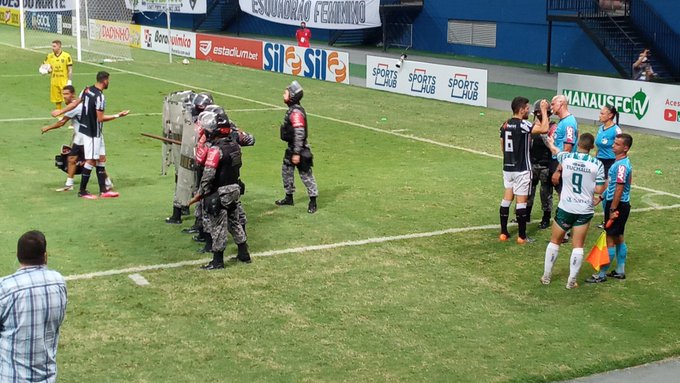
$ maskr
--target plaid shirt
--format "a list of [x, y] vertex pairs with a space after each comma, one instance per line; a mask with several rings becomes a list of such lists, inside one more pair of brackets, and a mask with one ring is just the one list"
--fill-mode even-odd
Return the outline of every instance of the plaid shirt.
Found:
[[60, 325], [64, 319], [67, 301], [66, 283], [61, 274], [44, 266], [23, 267], [11, 275], [0, 279], [0, 382], [6, 383], [33, 382], [55, 382], [57, 370], [56, 356]]

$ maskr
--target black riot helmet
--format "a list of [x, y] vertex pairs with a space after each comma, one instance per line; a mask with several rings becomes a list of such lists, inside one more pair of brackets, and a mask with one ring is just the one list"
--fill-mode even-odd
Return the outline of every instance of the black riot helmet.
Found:
[[297, 81], [293, 81], [286, 89], [288, 90], [289, 94], [289, 100], [287, 104], [290, 105], [299, 104], [300, 100], [303, 98], [304, 92], [302, 87]]
[[193, 105], [194, 105], [192, 114], [195, 116], [199, 114], [204, 111], [206, 106], [213, 104], [213, 99], [210, 93], [203, 92], [196, 95], [193, 100]]
[[[540, 121], [542, 121], [541, 108], [540, 109], [541, 101], [543, 100], [538, 99], [533, 105], [533, 111], [534, 117]], [[552, 110], [551, 112], [550, 106], [548, 106], [547, 115], [548, 119], [552, 114]]]
[[215, 137], [219, 131], [217, 121], [217, 116], [214, 112], [208, 111], [202, 111], [198, 116], [198, 123], [205, 133], [206, 136], [209, 140]]
[[205, 107], [204, 111], [209, 111], [215, 113], [217, 117], [217, 123], [220, 128], [225, 127], [229, 125], [229, 119], [224, 108], [218, 105], [214, 104]]

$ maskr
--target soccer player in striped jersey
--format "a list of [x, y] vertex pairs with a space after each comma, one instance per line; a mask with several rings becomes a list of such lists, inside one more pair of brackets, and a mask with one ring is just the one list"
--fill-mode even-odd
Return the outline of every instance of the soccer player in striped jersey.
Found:
[[[515, 97], [511, 104], [513, 116], [500, 127], [500, 142], [503, 155], [503, 176], [505, 189], [499, 212], [501, 227], [501, 233], [499, 237], [500, 241], [507, 241], [510, 236], [507, 226], [509, 215], [510, 207], [515, 196], [517, 196], [516, 209], [516, 215], [519, 229], [517, 243], [522, 244], [534, 241], [526, 236], [527, 212], [527, 202], [531, 184], [531, 175], [530, 146], [531, 134], [546, 134], [549, 129], [549, 119], [545, 118], [533, 124], [528, 119], [531, 106], [528, 99], [523, 97]], [[549, 103], [545, 100], [541, 100], [540, 107], [542, 115], [547, 116]]]
[[573, 153], [562, 151], [556, 147], [552, 138], [548, 138], [548, 145], [552, 153], [556, 155], [558, 161], [562, 168], [563, 186], [556, 216], [552, 228], [551, 240], [546, 249], [545, 256], [544, 273], [540, 280], [542, 284], [550, 284], [553, 266], [558, 254], [560, 246], [567, 230], [572, 229], [573, 239], [573, 248], [570, 261], [570, 270], [566, 288], [570, 289], [578, 287], [576, 279], [582, 263], [584, 252], [583, 248], [589, 225], [594, 213], [595, 195], [603, 192], [605, 188], [605, 177], [603, 164], [597, 159], [589, 154], [594, 145], [594, 136], [589, 133], [583, 133], [578, 141], [577, 151]]

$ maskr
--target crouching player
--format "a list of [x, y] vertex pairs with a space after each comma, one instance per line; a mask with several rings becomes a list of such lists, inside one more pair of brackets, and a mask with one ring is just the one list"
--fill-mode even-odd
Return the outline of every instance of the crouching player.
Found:
[[557, 154], [557, 160], [562, 168], [562, 175], [563, 185], [557, 212], [552, 228], [551, 240], [546, 249], [545, 256], [544, 273], [540, 280], [541, 284], [550, 284], [553, 266], [558, 256], [559, 249], [566, 231], [572, 229], [573, 239], [573, 248], [570, 261], [570, 270], [566, 289], [572, 289], [578, 287], [576, 279], [582, 263], [584, 252], [583, 248], [589, 225], [594, 213], [594, 193], [601, 194], [605, 188], [604, 166], [599, 160], [589, 154], [594, 145], [594, 136], [588, 132], [581, 135], [578, 141], [577, 151], [573, 153], [562, 152], [555, 146], [553, 138], [547, 138], [548, 146], [553, 154]]

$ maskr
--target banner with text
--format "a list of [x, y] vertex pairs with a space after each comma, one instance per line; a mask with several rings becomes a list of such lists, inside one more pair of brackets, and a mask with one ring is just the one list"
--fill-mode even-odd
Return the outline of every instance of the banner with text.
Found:
[[20, 24], [20, 16], [19, 9], [12, 8], [0, 7], [0, 13], [2, 16], [2, 24], [4, 24], [18, 27]]
[[[75, 0], [23, 0], [24, 4], [24, 11], [43, 12], [49, 12], [70, 11], [74, 9], [75, 4]], [[0, 9], [9, 8], [19, 10], [20, 6], [19, 0], [0, 0]]]
[[198, 59], [248, 67], [261, 70], [262, 68], [262, 41], [201, 34], [196, 34], [196, 48], [195, 57]]
[[680, 86], [648, 82], [559, 73], [558, 78], [558, 93], [565, 95], [569, 103], [569, 109], [576, 117], [595, 120], [599, 119], [599, 112], [602, 107], [608, 105], [615, 106], [620, 115], [620, 124], [668, 132], [680, 133]]
[[402, 62], [397, 59], [367, 55], [366, 87], [370, 88], [421, 97], [478, 106], [487, 106], [487, 71], [485, 70], [425, 63], [406, 60]]
[[333, 82], [349, 84], [349, 54], [345, 52], [315, 48], [308, 48], [276, 43], [264, 42], [262, 49], [263, 63], [262, 69], [269, 71]]
[[141, 31], [141, 25], [119, 23], [100, 20], [90, 19], [89, 24], [89, 37], [92, 39], [110, 42], [137, 48], [141, 47], [140, 41]]
[[165, 12], [167, 8], [172, 13], [201, 14], [205, 14], [207, 9], [206, 0], [125, 0], [126, 7], [136, 12]]
[[379, 27], [381, 26], [380, 13], [380, 0], [239, 0], [241, 11], [271, 22], [290, 25], [299, 25], [304, 21], [308, 28], [330, 29], [337, 30], [350, 30]]
[[168, 30], [154, 27], [142, 26], [142, 37], [143, 35], [142, 49], [167, 53], [170, 43], [172, 46], [172, 53], [179, 56], [196, 58], [196, 34], [192, 32], [188, 32], [177, 30], [171, 30], [170, 36], [168, 36]]

